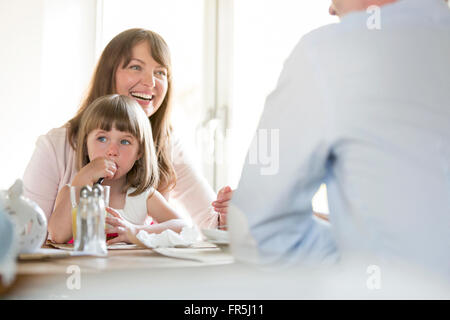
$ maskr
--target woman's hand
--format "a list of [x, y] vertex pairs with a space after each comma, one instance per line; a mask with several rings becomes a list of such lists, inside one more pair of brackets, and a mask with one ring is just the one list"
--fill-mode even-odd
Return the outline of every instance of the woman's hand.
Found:
[[91, 185], [103, 177], [104, 178], [109, 179], [113, 178], [117, 170], [115, 162], [105, 157], [100, 157], [93, 160], [87, 164], [77, 173], [72, 182], [72, 185], [77, 186], [87, 185]]
[[213, 206], [215, 211], [219, 213], [219, 227], [228, 225], [227, 224], [227, 216], [229, 204], [230, 199], [231, 201], [233, 191], [232, 190], [229, 186], [226, 186], [219, 190], [216, 201], [212, 202], [212, 206]]
[[138, 226], [131, 223], [127, 221], [114, 209], [110, 207], [106, 207], [106, 211], [114, 217], [106, 217], [105, 222], [113, 227], [105, 230], [107, 234], [110, 233], [116, 233], [119, 235], [114, 238], [107, 241], [107, 245], [108, 245], [120, 242], [135, 243], [135, 244], [139, 243], [136, 237], [139, 230]]

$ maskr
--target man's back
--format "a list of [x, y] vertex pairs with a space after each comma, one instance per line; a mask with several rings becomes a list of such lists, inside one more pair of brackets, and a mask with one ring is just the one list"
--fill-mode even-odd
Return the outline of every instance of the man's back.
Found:
[[381, 254], [394, 257], [400, 253], [406, 257], [445, 261], [450, 270], [450, 45], [450, 11], [433, 10], [434, 2], [445, 5], [439, 1], [421, 1], [424, 7], [429, 6], [428, 10], [405, 10], [406, 2], [384, 7], [381, 13], [381, 30], [372, 30], [357, 27], [358, 23], [364, 22], [369, 15], [365, 12], [348, 16], [331, 32], [326, 32], [314, 38], [310, 48], [316, 62], [320, 61], [319, 76], [328, 92], [330, 111], [333, 115], [330, 135], [331, 153], [334, 161], [327, 184], [332, 223], [338, 231], [338, 243], [344, 253], [348, 249], [371, 249]]
[[[261, 256], [292, 261], [322, 260], [336, 252], [343, 258], [368, 253], [382, 259], [411, 261], [449, 273], [450, 264], [450, 12], [442, 0], [404, 0], [381, 8], [381, 30], [369, 30], [365, 24], [370, 14], [363, 12], [347, 14], [339, 24], [324, 27], [304, 37], [287, 61], [276, 90], [268, 98], [259, 129], [280, 129], [280, 172], [272, 177], [264, 177], [249, 165], [245, 167], [233, 203], [248, 219], [250, 233], [256, 242]], [[331, 230], [310, 218], [310, 196], [322, 182], [327, 182]], [[253, 187], [263, 196], [247, 199]]]

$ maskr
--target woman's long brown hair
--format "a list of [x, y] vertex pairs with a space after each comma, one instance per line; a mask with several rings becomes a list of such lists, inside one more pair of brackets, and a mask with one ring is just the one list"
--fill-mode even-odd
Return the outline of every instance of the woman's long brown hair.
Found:
[[171, 135], [172, 129], [170, 121], [171, 105], [172, 94], [171, 61], [169, 48], [163, 38], [156, 33], [149, 30], [136, 28], [124, 31], [112, 39], [105, 48], [99, 60], [86, 95], [81, 104], [75, 117], [68, 121], [67, 125], [67, 132], [69, 141], [72, 147], [76, 150], [76, 141], [82, 115], [85, 109], [96, 99], [103, 96], [116, 93], [115, 81], [117, 69], [125, 67], [130, 61], [132, 57], [132, 50], [135, 46], [143, 41], [148, 43], [153, 59], [167, 69], [168, 89], [165, 97], [161, 105], [158, 109], [149, 119], [151, 123], [152, 130], [159, 170], [159, 180], [158, 191], [163, 192], [173, 189], [176, 183], [176, 174], [172, 163], [171, 150]]

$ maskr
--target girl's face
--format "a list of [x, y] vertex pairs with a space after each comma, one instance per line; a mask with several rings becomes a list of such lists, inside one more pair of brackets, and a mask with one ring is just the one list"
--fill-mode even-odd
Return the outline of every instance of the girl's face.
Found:
[[117, 170], [112, 180], [117, 180], [125, 176], [132, 168], [136, 160], [139, 160], [139, 144], [137, 140], [134, 136], [127, 132], [118, 131], [113, 127], [110, 132], [99, 129], [95, 129], [89, 133], [86, 140], [87, 144], [88, 154], [90, 161], [100, 157], [105, 157], [114, 162], [117, 166]]
[[164, 99], [168, 89], [167, 69], [156, 62], [153, 58], [150, 51], [147, 41], [142, 41], [135, 46], [132, 50], [132, 56], [129, 64], [125, 66], [121, 63], [116, 72], [115, 82], [117, 94], [125, 95], [133, 98], [139, 103], [148, 117], [155, 113], [162, 103]]

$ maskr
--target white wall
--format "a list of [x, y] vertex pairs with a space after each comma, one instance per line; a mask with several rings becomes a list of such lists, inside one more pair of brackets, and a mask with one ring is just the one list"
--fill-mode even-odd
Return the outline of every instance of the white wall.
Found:
[[95, 62], [96, 0], [0, 0], [0, 137], [0, 189], [5, 189], [17, 179], [21, 177], [34, 149], [35, 142], [38, 136], [47, 132], [52, 128], [60, 126], [73, 116], [86, 89]]

